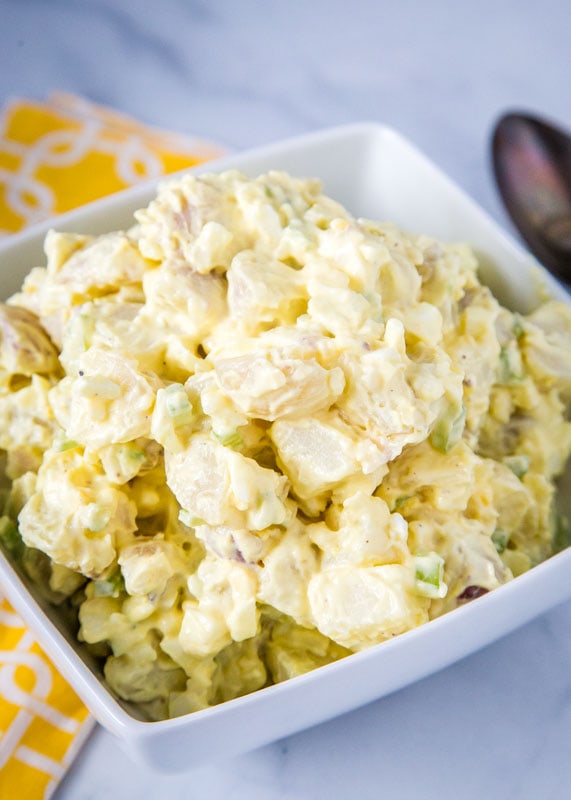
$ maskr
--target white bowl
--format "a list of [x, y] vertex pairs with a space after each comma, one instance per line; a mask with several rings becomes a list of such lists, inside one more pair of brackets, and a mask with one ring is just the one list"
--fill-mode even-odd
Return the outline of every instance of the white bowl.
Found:
[[[35, 633], [48, 654], [98, 720], [134, 755], [156, 769], [172, 772], [255, 748], [350, 710], [396, 690], [443, 667], [485, 645], [570, 596], [571, 548], [490, 593], [399, 637], [289, 681], [193, 714], [167, 721], [147, 722], [137, 718], [136, 709], [118, 701], [104, 685], [100, 668], [86, 656], [54, 609], [40, 599], [32, 584], [0, 554], [0, 577], [2, 589]], [[321, 177], [325, 192], [345, 204], [354, 215], [398, 223], [405, 230], [472, 244], [481, 258], [483, 279], [505, 305], [524, 312], [532, 309], [544, 290], [568, 301], [567, 293], [466, 195], [402, 137], [385, 126], [370, 123], [326, 130], [195, 167], [200, 172], [237, 168], [252, 176], [270, 169], [282, 169], [301, 176]], [[31, 267], [43, 263], [42, 242], [48, 228], [98, 233], [130, 226], [134, 210], [146, 205], [155, 194], [157, 184], [144, 185], [108, 198], [14, 236], [0, 244], [0, 296], [5, 297], [16, 290]], [[569, 469], [559, 496], [570, 508]]]

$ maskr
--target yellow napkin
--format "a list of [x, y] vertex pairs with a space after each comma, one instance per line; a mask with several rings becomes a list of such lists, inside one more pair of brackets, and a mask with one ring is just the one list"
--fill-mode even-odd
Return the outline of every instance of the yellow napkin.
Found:
[[14, 232], [27, 225], [68, 210], [141, 181], [191, 166], [221, 153], [220, 149], [207, 143], [143, 126], [126, 116], [71, 95], [55, 94], [45, 103], [17, 99], [10, 102], [4, 110], [0, 122], [0, 234]]
[[[12, 100], [0, 114], [0, 235], [7, 235], [29, 225], [141, 181], [191, 166], [221, 153], [216, 146], [144, 126], [124, 115], [72, 95], [54, 94], [44, 103], [20, 99]], [[0, 595], [0, 800], [49, 798], [95, 723], [77, 696], [56, 670], [8, 602]]]

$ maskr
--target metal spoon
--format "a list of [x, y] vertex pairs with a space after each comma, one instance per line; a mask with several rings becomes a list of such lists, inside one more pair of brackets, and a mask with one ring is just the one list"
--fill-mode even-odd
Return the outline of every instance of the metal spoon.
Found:
[[531, 250], [541, 263], [567, 284], [571, 284], [571, 136], [548, 122], [528, 114], [511, 112], [506, 114], [499, 119], [494, 129], [492, 141], [492, 157], [495, 176], [501, 197], [514, 223]]

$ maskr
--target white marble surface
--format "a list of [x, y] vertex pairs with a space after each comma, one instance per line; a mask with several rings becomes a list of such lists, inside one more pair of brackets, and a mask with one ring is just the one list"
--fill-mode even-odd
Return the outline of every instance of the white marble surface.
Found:
[[[90, 0], [0, 0], [0, 103], [17, 94], [40, 99], [61, 88], [122, 109], [150, 123], [209, 138], [237, 150], [314, 129], [351, 121], [378, 120], [397, 128], [420, 147], [498, 219], [509, 227], [491, 179], [487, 146], [493, 121], [505, 108], [522, 107], [537, 110], [571, 128], [571, 97], [569, 92], [571, 7], [566, 0], [480, 0], [472, 3], [365, 0], [294, 0], [278, 3], [260, 0]], [[364, 797], [459, 799], [562, 800], [571, 796], [571, 605], [566, 603], [493, 645], [434, 676], [346, 716], [244, 756], [174, 776], [157, 775], [130, 760], [107, 733], [97, 728], [57, 793], [57, 800], [113, 798], [248, 798], [255, 800]]]

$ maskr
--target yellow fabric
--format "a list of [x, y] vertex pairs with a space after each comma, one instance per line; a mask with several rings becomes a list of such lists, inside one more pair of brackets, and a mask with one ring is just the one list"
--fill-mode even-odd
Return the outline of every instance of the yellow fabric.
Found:
[[[24, 227], [144, 180], [191, 166], [219, 154], [221, 150], [211, 145], [144, 126], [126, 116], [71, 95], [55, 94], [44, 103], [20, 99], [11, 101], [2, 112], [0, 122], [0, 235], [7, 235]], [[94, 723], [81, 701], [53, 666], [7, 601], [0, 594], [0, 800], [48, 798], [53, 792]]]
[[16, 99], [7, 105], [0, 121], [0, 234], [15, 232], [24, 226], [63, 212], [139, 182], [191, 166], [219, 154], [220, 149], [200, 141], [168, 133], [144, 126], [123, 115], [71, 95], [55, 94], [45, 103]]
[[92, 728], [94, 722], [79, 699], [42, 652], [21, 620], [8, 603], [0, 598], [0, 796], [2, 800], [46, 798], [52, 793], [78, 749]]

